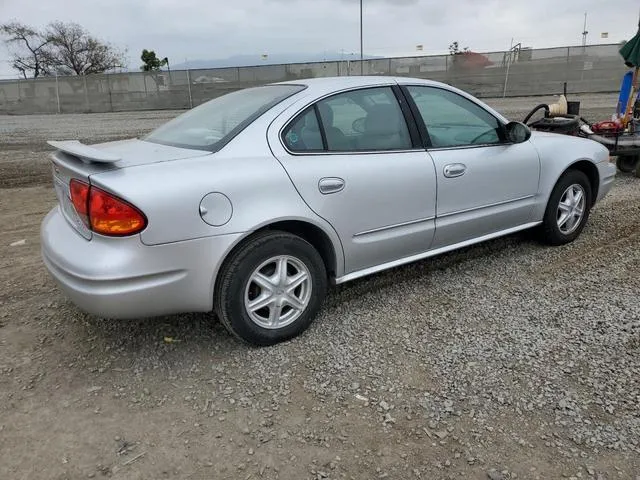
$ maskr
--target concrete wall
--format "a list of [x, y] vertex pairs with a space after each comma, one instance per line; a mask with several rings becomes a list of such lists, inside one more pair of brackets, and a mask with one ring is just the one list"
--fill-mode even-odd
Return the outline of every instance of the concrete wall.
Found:
[[0, 81], [0, 113], [8, 114], [106, 112], [165, 109], [186, 109], [228, 92], [250, 86], [279, 81], [313, 77], [353, 75], [392, 75], [434, 79], [459, 87], [479, 97], [522, 96], [560, 94], [566, 81], [569, 93], [617, 92], [626, 69], [618, 52], [619, 44], [582, 47], [564, 47], [514, 52], [496, 52], [480, 54], [390, 58], [360, 61], [350, 61], [281, 65], [271, 65], [150, 73], [139, 72], [116, 74]]

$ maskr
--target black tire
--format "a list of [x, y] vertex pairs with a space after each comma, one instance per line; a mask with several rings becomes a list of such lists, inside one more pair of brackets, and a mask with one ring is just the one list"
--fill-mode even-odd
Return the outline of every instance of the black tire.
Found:
[[[306, 330], [315, 318], [325, 298], [328, 284], [326, 269], [322, 258], [313, 246], [300, 237], [282, 231], [264, 231], [248, 239], [235, 250], [224, 263], [219, 273], [214, 296], [215, 311], [222, 323], [231, 333], [244, 342], [258, 346], [269, 346], [293, 338]], [[291, 323], [280, 328], [265, 328], [252, 319], [245, 305], [245, 296], [249, 288], [248, 283], [254, 271], [264, 262], [272, 258], [283, 255], [289, 256], [302, 263], [309, 273], [310, 285], [310, 298], [302, 313]]]
[[[557, 246], [569, 243], [573, 241], [579, 236], [587, 222], [592, 204], [592, 189], [588, 177], [583, 172], [576, 170], [568, 170], [559, 179], [553, 189], [551, 194], [545, 212], [541, 230], [543, 241], [550, 245]], [[583, 188], [585, 198], [583, 214], [576, 227], [570, 233], [563, 233], [558, 225], [558, 211], [562, 197], [567, 189], [573, 185], [579, 185]]]
[[634, 171], [637, 167], [640, 160], [640, 156], [628, 155], [622, 155], [617, 157], [616, 161], [616, 165], [619, 170], [624, 173], [630, 173]]

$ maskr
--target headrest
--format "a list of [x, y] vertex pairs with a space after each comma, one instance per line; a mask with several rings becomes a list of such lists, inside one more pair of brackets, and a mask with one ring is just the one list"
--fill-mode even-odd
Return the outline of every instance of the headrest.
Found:
[[397, 134], [399, 130], [398, 127], [398, 112], [394, 105], [388, 104], [381, 104], [371, 107], [365, 120], [365, 131], [367, 134], [388, 135]]
[[318, 106], [319, 112], [325, 126], [333, 126], [334, 113], [331, 107], [325, 103], [321, 102], [317, 104]]

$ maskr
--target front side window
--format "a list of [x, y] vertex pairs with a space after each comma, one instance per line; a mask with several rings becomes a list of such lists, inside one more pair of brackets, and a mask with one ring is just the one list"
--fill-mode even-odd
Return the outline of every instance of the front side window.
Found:
[[438, 148], [494, 144], [500, 144], [500, 125], [497, 119], [488, 112], [469, 100], [453, 92], [439, 88], [424, 86], [408, 86], [407, 88], [416, 105], [428, 131], [432, 146]]
[[271, 85], [244, 89], [218, 97], [186, 112], [158, 128], [145, 137], [144, 141], [179, 147], [215, 151], [226, 143], [257, 118], [271, 108], [285, 99], [304, 89], [304, 86], [289, 84]]

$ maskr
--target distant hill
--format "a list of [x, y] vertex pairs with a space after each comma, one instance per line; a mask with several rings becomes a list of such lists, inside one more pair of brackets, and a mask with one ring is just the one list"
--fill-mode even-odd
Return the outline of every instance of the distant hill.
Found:
[[[200, 60], [190, 60], [186, 62], [170, 65], [172, 70], [199, 69], [233, 67], [298, 63], [349, 60], [359, 60], [359, 53], [354, 55], [328, 52], [327, 54], [321, 53], [312, 54], [304, 53], [274, 54], [269, 54], [264, 60], [261, 55], [237, 55], [228, 57], [224, 59]], [[364, 59], [384, 58], [379, 56], [364, 55]]]

